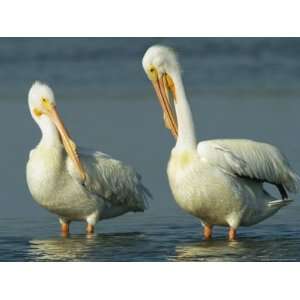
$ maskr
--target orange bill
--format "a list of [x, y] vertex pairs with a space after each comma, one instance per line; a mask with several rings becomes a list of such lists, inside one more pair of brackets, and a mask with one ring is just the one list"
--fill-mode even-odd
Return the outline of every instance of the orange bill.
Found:
[[72, 140], [65, 127], [62, 120], [59, 115], [54, 105], [52, 105], [47, 108], [49, 118], [51, 119], [57, 128], [59, 132], [65, 149], [67, 153], [74, 163], [78, 170], [81, 178], [83, 182], [85, 179], [85, 172], [83, 168], [77, 153], [75, 144]]
[[[162, 78], [155, 80], [157, 81], [153, 81], [153, 85], [161, 106], [164, 114], [164, 118], [166, 127], [170, 129], [171, 132], [175, 139], [177, 139], [178, 134], [178, 130], [177, 121], [174, 113], [172, 109], [171, 104], [169, 97], [168, 83], [167, 80], [170, 80], [164, 76], [160, 77]], [[172, 89], [170, 90], [173, 94], [174, 98], [175, 101], [175, 94]]]

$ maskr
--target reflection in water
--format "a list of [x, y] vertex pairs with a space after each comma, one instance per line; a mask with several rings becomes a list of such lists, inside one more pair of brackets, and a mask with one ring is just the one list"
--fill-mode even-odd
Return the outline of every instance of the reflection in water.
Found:
[[300, 255], [300, 239], [263, 240], [251, 239], [247, 239], [233, 242], [219, 241], [202, 242], [198, 243], [182, 245], [177, 246], [175, 252], [175, 256], [168, 259], [172, 261], [299, 261]]
[[134, 247], [143, 239], [143, 235], [139, 233], [120, 233], [118, 234], [85, 235], [74, 235], [67, 237], [58, 237], [42, 240], [31, 240], [28, 255], [35, 261], [88, 261], [103, 260], [111, 260], [114, 254], [122, 256], [122, 253], [118, 253], [118, 249], [122, 251], [121, 249]]
[[175, 257], [174, 257], [169, 260], [182, 261], [230, 261], [234, 260], [234, 256], [238, 257], [242, 257], [246, 249], [242, 247], [242, 243], [238, 241], [231, 242], [223, 241], [207, 241], [209, 242], [204, 241], [199, 243], [192, 244], [182, 245], [176, 247], [176, 253]]

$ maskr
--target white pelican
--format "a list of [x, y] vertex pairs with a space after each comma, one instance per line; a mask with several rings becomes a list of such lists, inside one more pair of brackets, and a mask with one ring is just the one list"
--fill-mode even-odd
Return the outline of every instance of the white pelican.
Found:
[[77, 148], [75, 144], [71, 139], [56, 109], [56, 104], [54, 94], [50, 87], [40, 82], [35, 82], [30, 89], [28, 97], [29, 107], [32, 117], [39, 126], [42, 133], [42, 139], [35, 149], [30, 152], [26, 172], [28, 187], [34, 199], [42, 206], [58, 216], [63, 234], [69, 234], [69, 222], [77, 220], [87, 221], [87, 233], [93, 233], [95, 224], [98, 220], [115, 217], [131, 211], [144, 211], [146, 207], [146, 198], [150, 195], [146, 188], [142, 185], [140, 176], [130, 167], [119, 161], [113, 159], [107, 155], [100, 152], [85, 151]]
[[[142, 63], [145, 71], [153, 85], [163, 110], [166, 128], [169, 128], [176, 140], [176, 145], [172, 150], [167, 169], [169, 183], [174, 197], [178, 205], [184, 210], [201, 220], [204, 227], [204, 239], [211, 239], [213, 225], [229, 226], [228, 236], [230, 240], [236, 240], [236, 231], [239, 226], [248, 226], [259, 222], [271, 216], [281, 208], [291, 202], [288, 198], [286, 190], [292, 192], [297, 192], [299, 177], [293, 172], [286, 159], [277, 148], [271, 145], [244, 139], [225, 139], [204, 141], [197, 144], [192, 115], [186, 96], [180, 72], [180, 65], [173, 50], [164, 46], [156, 45], [149, 48], [144, 55]], [[280, 192], [282, 199], [276, 201], [263, 187], [264, 182], [276, 185]], [[174, 102], [175, 112], [173, 107]]]

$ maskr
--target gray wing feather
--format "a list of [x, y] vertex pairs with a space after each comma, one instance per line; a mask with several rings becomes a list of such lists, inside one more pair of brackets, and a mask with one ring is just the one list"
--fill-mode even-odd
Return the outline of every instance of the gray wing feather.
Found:
[[215, 165], [224, 171], [232, 175], [240, 176], [276, 184], [282, 184], [289, 192], [297, 192], [299, 185], [299, 176], [293, 171], [284, 155], [275, 147], [269, 144], [256, 142], [251, 140], [227, 139], [223, 140], [215, 140], [205, 141], [198, 144], [198, 152], [201, 157], [207, 159], [210, 163]]
[[[114, 205], [125, 205], [134, 211], [144, 211], [148, 205], [147, 198], [151, 198], [151, 195], [147, 188], [142, 184], [140, 175], [131, 167], [119, 161], [112, 158], [108, 155], [98, 151], [94, 151], [82, 148], [79, 148], [79, 156], [86, 173], [86, 179], [84, 183], [82, 183], [88, 191], [95, 194]], [[72, 176], [78, 180], [80, 180], [77, 176]]]

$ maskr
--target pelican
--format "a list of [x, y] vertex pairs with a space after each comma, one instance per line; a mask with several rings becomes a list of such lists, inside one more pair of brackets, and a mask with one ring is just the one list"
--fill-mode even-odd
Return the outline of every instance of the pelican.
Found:
[[[297, 193], [299, 178], [293, 171], [284, 155], [274, 146], [264, 143], [243, 139], [220, 139], [204, 141], [197, 144], [191, 110], [188, 103], [181, 75], [179, 62], [173, 50], [164, 46], [156, 45], [149, 48], [144, 55], [142, 65], [155, 90], [162, 108], [166, 127], [170, 130], [176, 141], [175, 147], [172, 149], [167, 169], [168, 178], [171, 190], [177, 204], [188, 213], [200, 219], [204, 228], [202, 233], [207, 241], [212, 238], [213, 225], [229, 227], [228, 232], [228, 240], [235, 240], [237, 236], [237, 227], [242, 226], [249, 226], [257, 223], [271, 216], [292, 201], [288, 196], [287, 191]], [[274, 185], [279, 189], [282, 199], [277, 200], [266, 191], [263, 186], [264, 181]]]
[[62, 233], [66, 235], [69, 231], [69, 225], [71, 221], [85, 221], [87, 225], [86, 229], [87, 233], [93, 233], [95, 224], [99, 220], [116, 217], [131, 211], [135, 212], [144, 211], [147, 205], [147, 199], [151, 195], [142, 183], [140, 175], [135, 172], [133, 168], [98, 151], [85, 150], [78, 148], [67, 131], [57, 110], [54, 93], [50, 87], [43, 83], [35, 82], [29, 91], [28, 100], [31, 116], [38, 125], [42, 133], [42, 137], [39, 143], [30, 153], [26, 169], [27, 184], [34, 200], [40, 205], [58, 216]]

